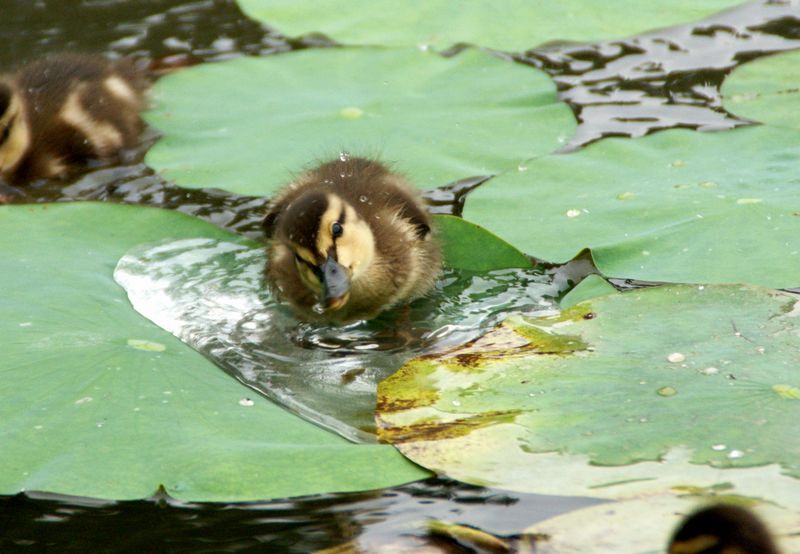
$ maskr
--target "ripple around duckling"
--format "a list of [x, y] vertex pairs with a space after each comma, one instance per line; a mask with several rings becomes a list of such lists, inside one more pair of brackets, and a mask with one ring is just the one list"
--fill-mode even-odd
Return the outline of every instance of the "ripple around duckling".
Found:
[[214, 361], [233, 377], [309, 420], [356, 442], [375, 442], [373, 415], [377, 384], [414, 356], [437, 352], [472, 339], [513, 312], [536, 312], [553, 309], [552, 298], [560, 292], [549, 276], [538, 270], [504, 270], [480, 274], [449, 269], [428, 297], [414, 302], [408, 310], [401, 308], [384, 314], [376, 320], [338, 327], [300, 322], [268, 293], [262, 278], [266, 257], [263, 249], [219, 240], [200, 238], [142, 245], [128, 252], [119, 262], [113, 277], [126, 291], [134, 309]]

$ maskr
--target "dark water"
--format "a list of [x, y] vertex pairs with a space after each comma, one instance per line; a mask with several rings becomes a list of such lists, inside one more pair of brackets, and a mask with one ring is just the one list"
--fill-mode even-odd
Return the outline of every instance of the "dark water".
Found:
[[[0, 497], [0, 551], [23, 549], [31, 551], [92, 550], [236, 551], [253, 549], [306, 552], [355, 540], [367, 550], [393, 544], [406, 548], [431, 544], [456, 553], [464, 547], [430, 538], [418, 525], [427, 518], [443, 518], [501, 534], [516, 532], [536, 521], [588, 504], [590, 500], [509, 493], [432, 478], [423, 482], [375, 492], [331, 495], [255, 504], [182, 504], [161, 496], [137, 502], [107, 502], [35, 494]], [[664, 129], [679, 127], [710, 131], [750, 124], [725, 112], [718, 90], [724, 76], [738, 64], [777, 51], [800, 47], [800, 5], [795, 1], [764, 0], [748, 3], [700, 22], [625, 39], [584, 45], [572, 44], [550, 45], [514, 55], [515, 60], [544, 69], [557, 82], [561, 98], [570, 105], [581, 124], [567, 149], [576, 148], [606, 136], [638, 136]], [[52, 51], [71, 49], [101, 52], [112, 57], [132, 54], [150, 59], [154, 71], [246, 55], [269, 55], [294, 49], [332, 46], [323, 36], [296, 42], [243, 17], [232, 0], [0, 0], [0, 71]], [[91, 171], [66, 183], [41, 183], [25, 190], [0, 190], [14, 202], [99, 200], [166, 207], [195, 215], [231, 231], [259, 238], [259, 222], [267, 199], [242, 196], [216, 190], [185, 190], [163, 180], [140, 162], [157, 135], [150, 130], [127, 164]], [[477, 176], [427, 192], [437, 212], [459, 213], [466, 193], [490, 176]]]

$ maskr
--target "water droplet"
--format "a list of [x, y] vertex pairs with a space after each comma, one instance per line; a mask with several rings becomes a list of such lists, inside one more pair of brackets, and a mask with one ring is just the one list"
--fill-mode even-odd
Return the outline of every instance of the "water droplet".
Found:
[[715, 367], [708, 367], [701, 370], [700, 371], [701, 373], [705, 375], [715, 375], [719, 373], [719, 369]]
[[579, 217], [577, 216], [581, 215], [581, 211], [577, 209], [570, 209], [566, 212], [566, 216], [570, 218]]
[[670, 164], [670, 167], [674, 168], [678, 168], [686, 166], [686, 162], [682, 160], [679, 159], [674, 161]]
[[674, 388], [669, 386], [665, 386], [660, 388], [656, 391], [658, 395], [665, 397], [669, 397], [673, 396], [677, 394], [677, 390]]
[[762, 346], [760, 346], [756, 348], [756, 351], [761, 354], [765, 353], [765, 348]]
[[519, 162], [518, 168], [517, 168], [519, 172], [524, 172], [528, 170], [528, 167], [526, 163], [525, 162], [521, 162], [520, 164]]
[[81, 405], [92, 401], [93, 399], [92, 397], [86, 396], [88, 397], [84, 397], [77, 400], [75, 402], [76, 405]]
[[644, 417], [643, 417], [639, 419], [640, 424], [641, 423], [645, 423], [649, 421], [648, 418]]
[[461, 402], [458, 400], [452, 400], [452, 405], [457, 407], [460, 406], [461, 406]]
[[104, 423], [102, 422], [97, 422], [96, 425], [97, 428], [102, 428], [104, 425]]
[[21, 322], [23, 323], [19, 323], [19, 327], [29, 327], [33, 325], [33, 323], [31, 322]]
[[363, 203], [367, 201], [368, 199], [365, 195], [361, 195], [359, 198], [359, 201]]
[[734, 449], [729, 452], [727, 457], [730, 459], [736, 459], [740, 458], [744, 456], [744, 452], [743, 451]]
[[39, 430], [43, 429], [43, 425], [36, 425], [35, 424], [34, 429]]
[[[347, 162], [350, 158], [349, 152], [343, 151], [339, 153], [339, 160], [343, 162]], [[344, 174], [340, 176], [344, 177]]]
[[728, 447], [724, 444], [716, 444], [711, 446], [712, 450], [717, 451], [722, 451], [726, 449]]
[[744, 205], [761, 203], [763, 199], [757, 198], [740, 198], [735, 202], [739, 205]]
[[711, 181], [704, 181], [699, 183], [699, 186], [703, 188], [715, 188], [719, 186], [717, 182]]
[[650, 255], [650, 251], [646, 250], [644, 250], [640, 253], [644, 256], [648, 256]]
[[673, 352], [667, 356], [667, 360], [671, 363], [680, 363], [684, 361], [685, 361], [685, 357], [682, 353], [678, 352]]
[[423, 43], [422, 43], [418, 45], [418, 49], [423, 52], [427, 52], [431, 49], [431, 45]]
[[243, 398], [238, 401], [239, 405], [246, 407], [250, 407], [254, 405], [254, 401], [249, 398]]

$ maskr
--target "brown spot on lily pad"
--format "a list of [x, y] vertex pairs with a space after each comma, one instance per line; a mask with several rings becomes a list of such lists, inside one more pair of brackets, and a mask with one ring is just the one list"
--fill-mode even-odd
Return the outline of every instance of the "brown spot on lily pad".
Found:
[[380, 441], [395, 444], [420, 441], [435, 441], [462, 437], [477, 429], [504, 423], [513, 423], [522, 410], [509, 410], [507, 411], [494, 411], [478, 414], [470, 417], [457, 419], [448, 422], [423, 420], [411, 425], [392, 426], [378, 417], [378, 437]]

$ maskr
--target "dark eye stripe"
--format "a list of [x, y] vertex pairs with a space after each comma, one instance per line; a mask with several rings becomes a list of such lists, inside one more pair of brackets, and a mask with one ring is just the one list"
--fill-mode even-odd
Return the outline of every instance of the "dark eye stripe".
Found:
[[1, 133], [0, 131], [0, 144], [3, 144], [8, 138], [10, 134], [11, 127], [16, 117], [16, 115], [9, 120], [7, 124], [3, 128]]
[[323, 279], [323, 273], [321, 269], [317, 266], [309, 262], [300, 256], [299, 254], [295, 253], [295, 259], [299, 262], [303, 264], [308, 267], [321, 283]]

